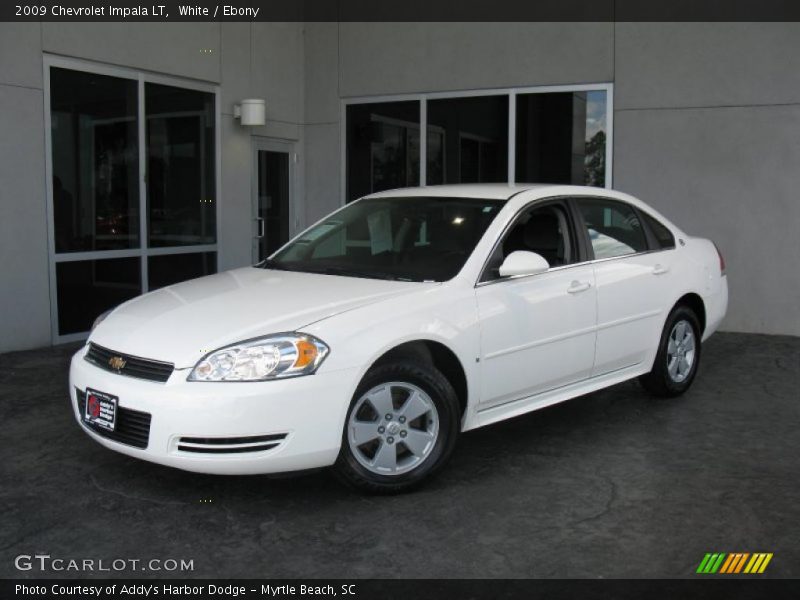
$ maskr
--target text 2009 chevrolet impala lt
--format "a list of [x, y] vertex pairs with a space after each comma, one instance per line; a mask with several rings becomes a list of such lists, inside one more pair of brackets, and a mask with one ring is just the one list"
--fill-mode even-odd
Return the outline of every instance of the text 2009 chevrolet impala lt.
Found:
[[687, 391], [697, 371], [703, 341], [714, 332], [726, 312], [728, 295], [723, 259], [712, 242], [687, 235], [643, 202], [620, 192], [583, 187], [477, 185], [416, 188], [377, 193], [347, 205], [307, 229], [263, 263], [178, 284], [135, 298], [98, 319], [89, 339], [71, 361], [70, 389], [76, 418], [88, 434], [103, 446], [138, 458], [191, 471], [225, 474], [272, 473], [333, 465], [342, 479], [370, 492], [396, 492], [409, 489], [439, 470], [451, 456], [458, 434], [637, 377], [652, 394], [671, 397]]

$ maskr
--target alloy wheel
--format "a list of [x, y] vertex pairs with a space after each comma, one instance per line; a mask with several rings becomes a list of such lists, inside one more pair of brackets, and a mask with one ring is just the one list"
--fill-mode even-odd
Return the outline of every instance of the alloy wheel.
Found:
[[671, 379], [678, 384], [685, 381], [690, 374], [694, 363], [696, 352], [695, 336], [694, 331], [690, 323], [683, 319], [676, 322], [671, 331], [669, 336], [667, 350], [667, 370]]
[[429, 456], [435, 445], [439, 431], [439, 417], [434, 402], [427, 393], [416, 385], [406, 382], [387, 382], [374, 387], [360, 397], [350, 414], [347, 437], [350, 450], [358, 463], [374, 474], [391, 476], [406, 473], [416, 468]]

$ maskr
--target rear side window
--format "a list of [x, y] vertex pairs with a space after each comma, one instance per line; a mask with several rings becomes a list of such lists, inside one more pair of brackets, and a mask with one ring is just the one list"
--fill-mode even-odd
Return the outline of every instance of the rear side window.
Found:
[[675, 247], [675, 238], [669, 229], [664, 225], [653, 217], [645, 213], [641, 213], [645, 221], [656, 239], [658, 249], [670, 249]]
[[591, 243], [595, 259], [611, 258], [641, 252], [648, 251], [647, 238], [637, 213], [630, 205], [617, 201], [595, 198], [577, 198], [576, 202], [584, 220]]

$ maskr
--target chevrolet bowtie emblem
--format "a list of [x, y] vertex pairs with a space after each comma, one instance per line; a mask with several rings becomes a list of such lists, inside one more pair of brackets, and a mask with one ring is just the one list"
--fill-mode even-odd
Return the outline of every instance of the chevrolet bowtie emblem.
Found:
[[114, 356], [109, 359], [108, 363], [110, 367], [118, 371], [120, 371], [126, 365], [126, 361], [121, 357], [117, 356]]

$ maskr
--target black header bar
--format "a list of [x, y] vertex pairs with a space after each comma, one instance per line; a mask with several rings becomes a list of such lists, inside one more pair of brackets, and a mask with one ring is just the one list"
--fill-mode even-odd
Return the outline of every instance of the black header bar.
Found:
[[226, 2], [203, 0], [184, 2], [169, 0], [156, 0], [151, 4], [130, 1], [54, 0], [34, 1], [13, 0], [0, 2], [0, 21], [100, 21], [178, 22], [195, 21], [274, 21], [444, 22], [565, 21], [604, 22], [679, 21], [800, 21], [800, 2], [796, 0], [270, 0], [258, 2], [251, 0], [230, 0]]

